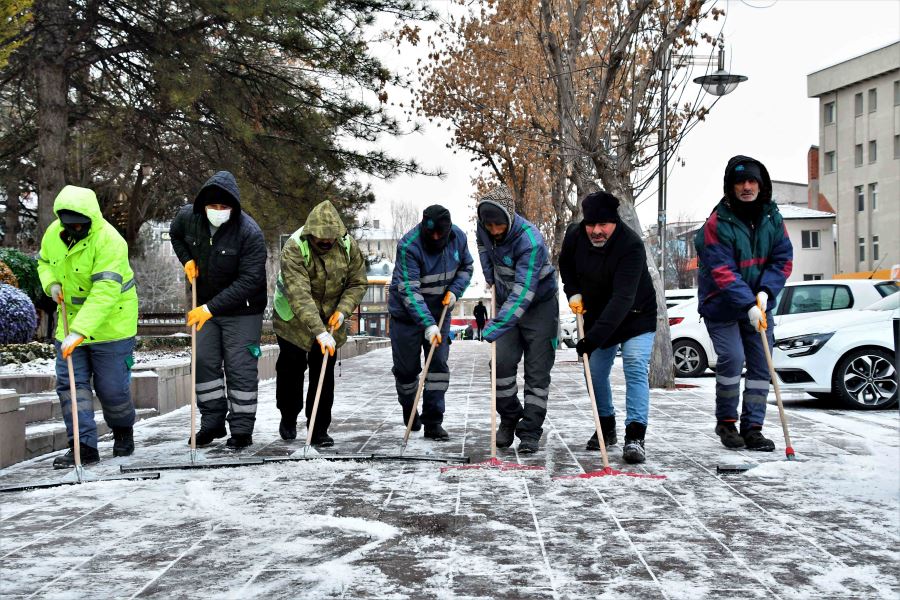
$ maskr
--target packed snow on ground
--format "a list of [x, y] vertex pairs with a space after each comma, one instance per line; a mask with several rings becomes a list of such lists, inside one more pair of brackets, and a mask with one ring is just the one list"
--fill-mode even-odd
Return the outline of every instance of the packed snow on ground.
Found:
[[[540, 453], [526, 458], [513, 449], [497, 451], [503, 461], [546, 467], [543, 471], [476, 470], [441, 474], [443, 463], [406, 461], [284, 462], [244, 468], [164, 471], [158, 481], [104, 482], [0, 495], [0, 593], [4, 598], [132, 598], [633, 598], [896, 598], [900, 590], [900, 458], [897, 411], [853, 413], [799, 398], [786, 401], [794, 447], [803, 462], [786, 462], [777, 411], [772, 405], [764, 432], [778, 444], [775, 453], [732, 452], [723, 448], [714, 434], [712, 389], [705, 378], [697, 388], [653, 392], [645, 465], [631, 466], [621, 462], [625, 389], [619, 364], [614, 369], [613, 391], [618, 411], [620, 444], [609, 449], [614, 469], [667, 475], [665, 481], [618, 476], [565, 480], [553, 478], [599, 470], [600, 454], [582, 449], [594, 426], [580, 368], [571, 349], [558, 352]], [[338, 370], [336, 401], [331, 431], [337, 446], [320, 452], [399, 454], [404, 429], [390, 371], [390, 349], [343, 361]], [[473, 463], [490, 458], [488, 345], [462, 340], [451, 347], [452, 374], [444, 424], [452, 436], [447, 444], [432, 443], [413, 432], [405, 456], [468, 455]], [[111, 441], [101, 442], [102, 463], [93, 472], [113, 475], [122, 463], [188, 461], [189, 410], [185, 409], [137, 424], [137, 450], [133, 457], [111, 459]], [[279, 439], [273, 382], [263, 382], [253, 447], [240, 455], [283, 457], [304, 447], [301, 439], [288, 443]], [[0, 471], [0, 485], [61, 477], [49, 468], [53, 454]], [[717, 476], [716, 463], [757, 464], [743, 475]], [[218, 443], [201, 451], [208, 461], [234, 458]]]

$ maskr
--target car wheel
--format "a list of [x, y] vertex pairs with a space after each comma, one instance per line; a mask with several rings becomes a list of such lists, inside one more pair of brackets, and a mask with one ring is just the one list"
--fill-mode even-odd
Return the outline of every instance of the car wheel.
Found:
[[706, 355], [702, 347], [696, 342], [692, 340], [683, 339], [676, 341], [673, 345], [673, 349], [675, 372], [675, 376], [680, 377], [697, 377], [707, 369], [708, 363]]
[[898, 399], [897, 373], [893, 361], [893, 357], [886, 351], [876, 348], [862, 348], [846, 354], [839, 362], [833, 376], [832, 387], [840, 401], [849, 408], [868, 410], [892, 408], [897, 405]]

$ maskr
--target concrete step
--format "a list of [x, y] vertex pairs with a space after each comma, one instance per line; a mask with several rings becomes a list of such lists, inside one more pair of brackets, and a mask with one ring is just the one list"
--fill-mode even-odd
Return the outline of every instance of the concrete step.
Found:
[[[68, 448], [68, 440], [64, 422], [61, 416], [57, 418], [30, 423], [26, 425], [25, 438], [25, 460], [51, 452]], [[102, 411], [95, 411], [95, 420], [99, 436], [111, 434], [111, 430], [104, 420]], [[154, 417], [159, 413], [154, 409], [136, 409], [137, 420]]]
[[[20, 407], [25, 408], [26, 419], [26, 423], [34, 423], [51, 420], [62, 420], [62, 415], [61, 406], [55, 391], [37, 393], [22, 395], [19, 397], [20, 403]], [[99, 400], [95, 394], [93, 403], [95, 411], [99, 411], [101, 407]]]

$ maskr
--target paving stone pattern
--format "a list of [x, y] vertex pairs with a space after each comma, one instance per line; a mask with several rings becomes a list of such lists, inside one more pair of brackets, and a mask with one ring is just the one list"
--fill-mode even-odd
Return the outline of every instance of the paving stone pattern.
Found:
[[[503, 460], [546, 466], [541, 472], [473, 470], [440, 475], [441, 462], [290, 462], [235, 469], [164, 471], [159, 481], [90, 483], [0, 496], [0, 596], [4, 598], [528, 598], [897, 598], [900, 593], [898, 497], [871, 495], [856, 485], [848, 465], [879, 465], [874, 454], [898, 455], [897, 413], [847, 413], [810, 400], [788, 400], [795, 447], [806, 462], [787, 466], [775, 475], [716, 476], [717, 461], [778, 462], [784, 458], [776, 410], [771, 406], [765, 433], [777, 441], [777, 452], [765, 454], [727, 452], [713, 433], [711, 385], [670, 391], [653, 391], [646, 464], [636, 468], [622, 464], [620, 445], [609, 451], [614, 468], [668, 475], [664, 482], [622, 477], [560, 481], [551, 477], [599, 469], [600, 455], [583, 450], [593, 426], [581, 371], [572, 350], [558, 353], [540, 453], [524, 458], [511, 449], [498, 453]], [[389, 348], [343, 361], [332, 428], [336, 453], [398, 453], [404, 428], [391, 377]], [[459, 341], [452, 346], [452, 372], [445, 423], [452, 440], [440, 445], [414, 434], [405, 452], [410, 455], [467, 454], [474, 463], [490, 458], [488, 345]], [[128, 459], [111, 459], [111, 442], [101, 442], [103, 461], [93, 472], [112, 475], [125, 462], [187, 460], [188, 409], [141, 422], [136, 429], [138, 452]], [[242, 455], [286, 456], [304, 444], [279, 440], [273, 381], [261, 385], [261, 401], [253, 447]], [[62, 476], [49, 468], [53, 454], [0, 471], [0, 485]], [[618, 365], [613, 386], [623, 436], [624, 384]], [[230, 457], [222, 439], [206, 456]]]

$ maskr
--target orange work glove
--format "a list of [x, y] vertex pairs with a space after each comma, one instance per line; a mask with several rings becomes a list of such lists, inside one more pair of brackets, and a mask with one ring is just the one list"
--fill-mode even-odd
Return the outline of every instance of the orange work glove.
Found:
[[323, 356], [327, 352], [330, 356], [334, 356], [335, 353], [336, 343], [331, 333], [327, 332], [322, 332], [315, 337], [320, 346]]
[[199, 274], [199, 270], [194, 260], [191, 260], [184, 264], [184, 271], [190, 283], [193, 283], [195, 279]]
[[444, 296], [442, 300], [442, 305], [448, 306], [449, 309], [452, 309], [456, 302], [457, 298], [455, 294], [449, 291], [447, 291]]
[[345, 317], [341, 311], [335, 311], [329, 319], [327, 324], [330, 330], [334, 331], [340, 328], [344, 321]]
[[63, 293], [62, 286], [58, 283], [53, 283], [50, 287], [50, 295], [52, 299], [55, 303], [60, 304], [64, 298]]
[[198, 331], [202, 328], [203, 324], [213, 316], [205, 304], [193, 309], [187, 313], [187, 323], [188, 327], [196, 325]]
[[77, 346], [84, 341], [85, 337], [75, 332], [71, 332], [62, 340], [61, 349], [63, 358], [68, 358]]
[[581, 294], [574, 294], [569, 300], [569, 306], [573, 313], [577, 315], [584, 314], [584, 308]]

